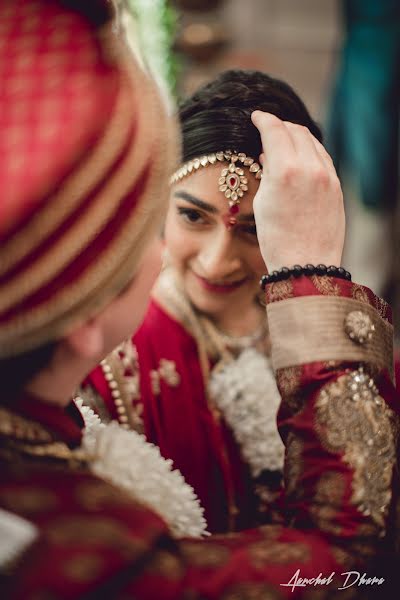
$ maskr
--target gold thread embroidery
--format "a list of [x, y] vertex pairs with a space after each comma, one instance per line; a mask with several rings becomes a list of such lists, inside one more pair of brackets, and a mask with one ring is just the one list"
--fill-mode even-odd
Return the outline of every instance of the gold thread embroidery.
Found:
[[282, 600], [282, 595], [267, 584], [256, 582], [252, 583], [241, 583], [232, 585], [221, 597], [221, 600]]
[[184, 574], [184, 566], [178, 557], [168, 551], [158, 550], [151, 558], [145, 568], [146, 575], [155, 576], [153, 575], [162, 577], [168, 581], [178, 581]]
[[354, 566], [354, 556], [352, 553], [348, 552], [342, 548], [336, 546], [332, 546], [331, 550], [334, 557], [337, 563], [341, 566], [350, 567]]
[[61, 442], [54, 442], [46, 444], [34, 444], [24, 443], [20, 441], [7, 440], [4, 446], [1, 450], [1, 454], [11, 459], [13, 454], [23, 454], [42, 459], [45, 458], [55, 459], [68, 462], [71, 468], [75, 467], [84, 466], [93, 458], [85, 452], [79, 449], [72, 450], [65, 444]]
[[340, 377], [321, 390], [316, 401], [316, 429], [324, 445], [329, 451], [342, 454], [344, 462], [354, 471], [352, 483], [353, 491], [351, 501], [365, 516], [369, 516], [383, 530], [392, 494], [391, 483], [396, 454], [395, 449], [395, 417], [379, 394], [372, 379], [361, 368]]
[[282, 396], [285, 398], [297, 394], [300, 388], [302, 371], [302, 366], [295, 366], [276, 370], [276, 376], [277, 384]]
[[221, 566], [226, 563], [229, 557], [230, 553], [229, 549], [221, 544], [221, 545], [206, 540], [199, 544], [195, 542], [183, 542], [181, 548], [184, 556], [189, 563], [194, 566], [204, 568]]
[[154, 395], [159, 395], [161, 391], [160, 384], [160, 376], [158, 371], [153, 369], [154, 370], [150, 370], [150, 376], [151, 388]]
[[299, 439], [298, 439], [294, 433], [290, 432], [287, 437], [286, 444], [286, 458], [284, 468], [284, 476], [285, 488], [288, 495], [295, 493], [301, 498], [302, 492], [299, 484], [300, 477], [303, 471], [303, 460], [302, 456], [303, 448], [303, 442]]
[[[86, 515], [78, 515], [55, 517], [47, 524], [47, 535], [52, 542], [60, 546], [66, 546], [81, 541], [83, 537], [89, 539], [94, 543], [106, 543], [116, 548], [121, 540], [128, 540], [129, 536], [124, 523], [110, 516], [105, 516], [93, 514], [89, 520]], [[145, 541], [136, 539], [131, 541], [133, 541], [132, 548], [138, 552], [145, 549]]]
[[263, 540], [267, 541], [271, 541], [274, 540], [280, 536], [283, 530], [283, 526], [281, 525], [273, 524], [269, 524], [267, 525], [263, 525], [259, 527], [258, 527], [257, 531], [262, 535]]
[[3, 505], [17, 512], [21, 512], [27, 515], [46, 513], [50, 510], [54, 510], [58, 508], [59, 504], [59, 498], [51, 490], [44, 487], [36, 487], [30, 484], [28, 489], [25, 485], [21, 488], [12, 487], [11, 489], [5, 489], [0, 492], [1, 500]]
[[339, 365], [340, 365], [340, 361], [334, 360], [330, 360], [328, 361], [323, 361], [324, 369], [329, 370], [327, 371], [336, 370]]
[[352, 284], [352, 296], [354, 299], [366, 304], [371, 305], [368, 295], [366, 291], [361, 285], [357, 284]]
[[285, 280], [271, 283], [266, 290], [267, 300], [267, 304], [271, 302], [275, 302], [293, 297], [293, 282], [289, 279]]
[[382, 317], [383, 318], [388, 320], [389, 306], [387, 302], [379, 296], [375, 296], [375, 304], [377, 309], [379, 313]]
[[312, 505], [310, 507], [310, 511], [320, 531], [339, 535], [341, 531], [341, 527], [335, 520], [342, 505], [343, 499], [345, 492], [345, 482], [341, 473], [333, 471], [323, 473], [317, 482], [315, 490], [315, 494]]
[[76, 556], [67, 556], [61, 565], [61, 570], [63, 573], [66, 580], [79, 583], [87, 583], [97, 580], [103, 572], [106, 566], [104, 558], [97, 553], [92, 552], [92, 553], [83, 552]]
[[338, 284], [334, 283], [331, 277], [327, 276], [320, 276], [312, 275], [311, 279], [316, 289], [323, 295], [336, 296], [340, 296], [340, 289]]
[[53, 440], [50, 433], [37, 423], [24, 418], [6, 409], [0, 407], [0, 433], [6, 436], [14, 437], [20, 439], [22, 438], [30, 441], [41, 442], [49, 442]]
[[178, 387], [180, 383], [181, 379], [179, 374], [176, 369], [176, 365], [174, 361], [169, 360], [165, 359], [161, 359], [159, 365], [158, 371], [160, 375], [160, 378], [164, 380], [169, 386], [174, 387]]
[[282, 404], [289, 409], [291, 414], [293, 415], [299, 412], [305, 405], [303, 397], [299, 394], [301, 382], [302, 368], [301, 366], [295, 366], [293, 367], [281, 368], [276, 371], [276, 377], [278, 388], [283, 399]]
[[0, 450], [3, 456], [11, 460], [15, 454], [25, 454], [33, 457], [46, 458], [54, 458], [60, 460], [69, 462], [71, 466], [85, 465], [91, 458], [88, 454], [79, 448], [71, 449], [63, 442], [55, 441], [49, 432], [42, 425], [33, 422], [4, 408], [0, 408], [0, 433], [2, 437], [2, 444]]
[[74, 497], [79, 506], [88, 511], [101, 511], [110, 507], [132, 505], [132, 497], [125, 493], [120, 489], [114, 487], [102, 480], [97, 479], [77, 484], [74, 490]]
[[150, 371], [150, 375], [151, 385], [152, 390], [155, 395], [159, 395], [161, 391], [161, 380], [171, 387], [175, 388], [179, 386], [181, 381], [181, 378], [176, 368], [176, 362], [162, 358], [160, 359], [158, 369], [154, 369]]
[[265, 544], [265, 541], [257, 542], [248, 546], [247, 550], [252, 564], [256, 569], [264, 569], [267, 565], [272, 563], [276, 564], [285, 565], [293, 562], [298, 563], [304, 563], [310, 560], [310, 551], [309, 546], [304, 543], [291, 541], [290, 544], [286, 542], [280, 542], [276, 540], [271, 544]]

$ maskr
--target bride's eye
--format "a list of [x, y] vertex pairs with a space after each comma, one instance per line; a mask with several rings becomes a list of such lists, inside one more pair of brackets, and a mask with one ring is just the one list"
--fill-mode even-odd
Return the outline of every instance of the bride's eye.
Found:
[[178, 211], [178, 213], [182, 218], [184, 221], [190, 224], [204, 223], [204, 220], [200, 212], [195, 209], [190, 208], [186, 207], [177, 207]]

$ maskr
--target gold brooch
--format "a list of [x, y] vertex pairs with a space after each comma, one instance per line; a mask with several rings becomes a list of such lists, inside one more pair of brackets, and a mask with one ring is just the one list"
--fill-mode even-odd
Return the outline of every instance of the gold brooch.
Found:
[[344, 326], [345, 331], [348, 336], [353, 342], [361, 345], [366, 344], [372, 339], [375, 331], [375, 327], [369, 315], [362, 311], [358, 310], [356, 311], [352, 311], [346, 316]]

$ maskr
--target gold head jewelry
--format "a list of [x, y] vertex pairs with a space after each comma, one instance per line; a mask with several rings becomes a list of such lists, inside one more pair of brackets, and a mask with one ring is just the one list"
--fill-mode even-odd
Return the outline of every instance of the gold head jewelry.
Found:
[[237, 153], [230, 150], [226, 150], [202, 156], [191, 160], [185, 163], [171, 176], [170, 183], [173, 184], [194, 173], [202, 167], [206, 167], [221, 162], [227, 162], [228, 166], [223, 168], [218, 181], [219, 189], [225, 196], [229, 203], [229, 213], [227, 216], [227, 227], [233, 227], [236, 223], [236, 215], [239, 211], [240, 200], [248, 189], [248, 180], [243, 169], [239, 164], [246, 168], [254, 175], [257, 180], [260, 180], [262, 176], [262, 167], [252, 158], [243, 153]]

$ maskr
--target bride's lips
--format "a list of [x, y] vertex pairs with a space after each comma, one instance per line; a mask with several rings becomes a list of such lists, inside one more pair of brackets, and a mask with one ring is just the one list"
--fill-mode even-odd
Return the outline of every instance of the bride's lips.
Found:
[[219, 293], [228, 293], [232, 292], [236, 290], [240, 287], [247, 281], [247, 276], [241, 279], [233, 282], [220, 283], [212, 282], [200, 276], [193, 272], [193, 274], [202, 287], [208, 291]]

